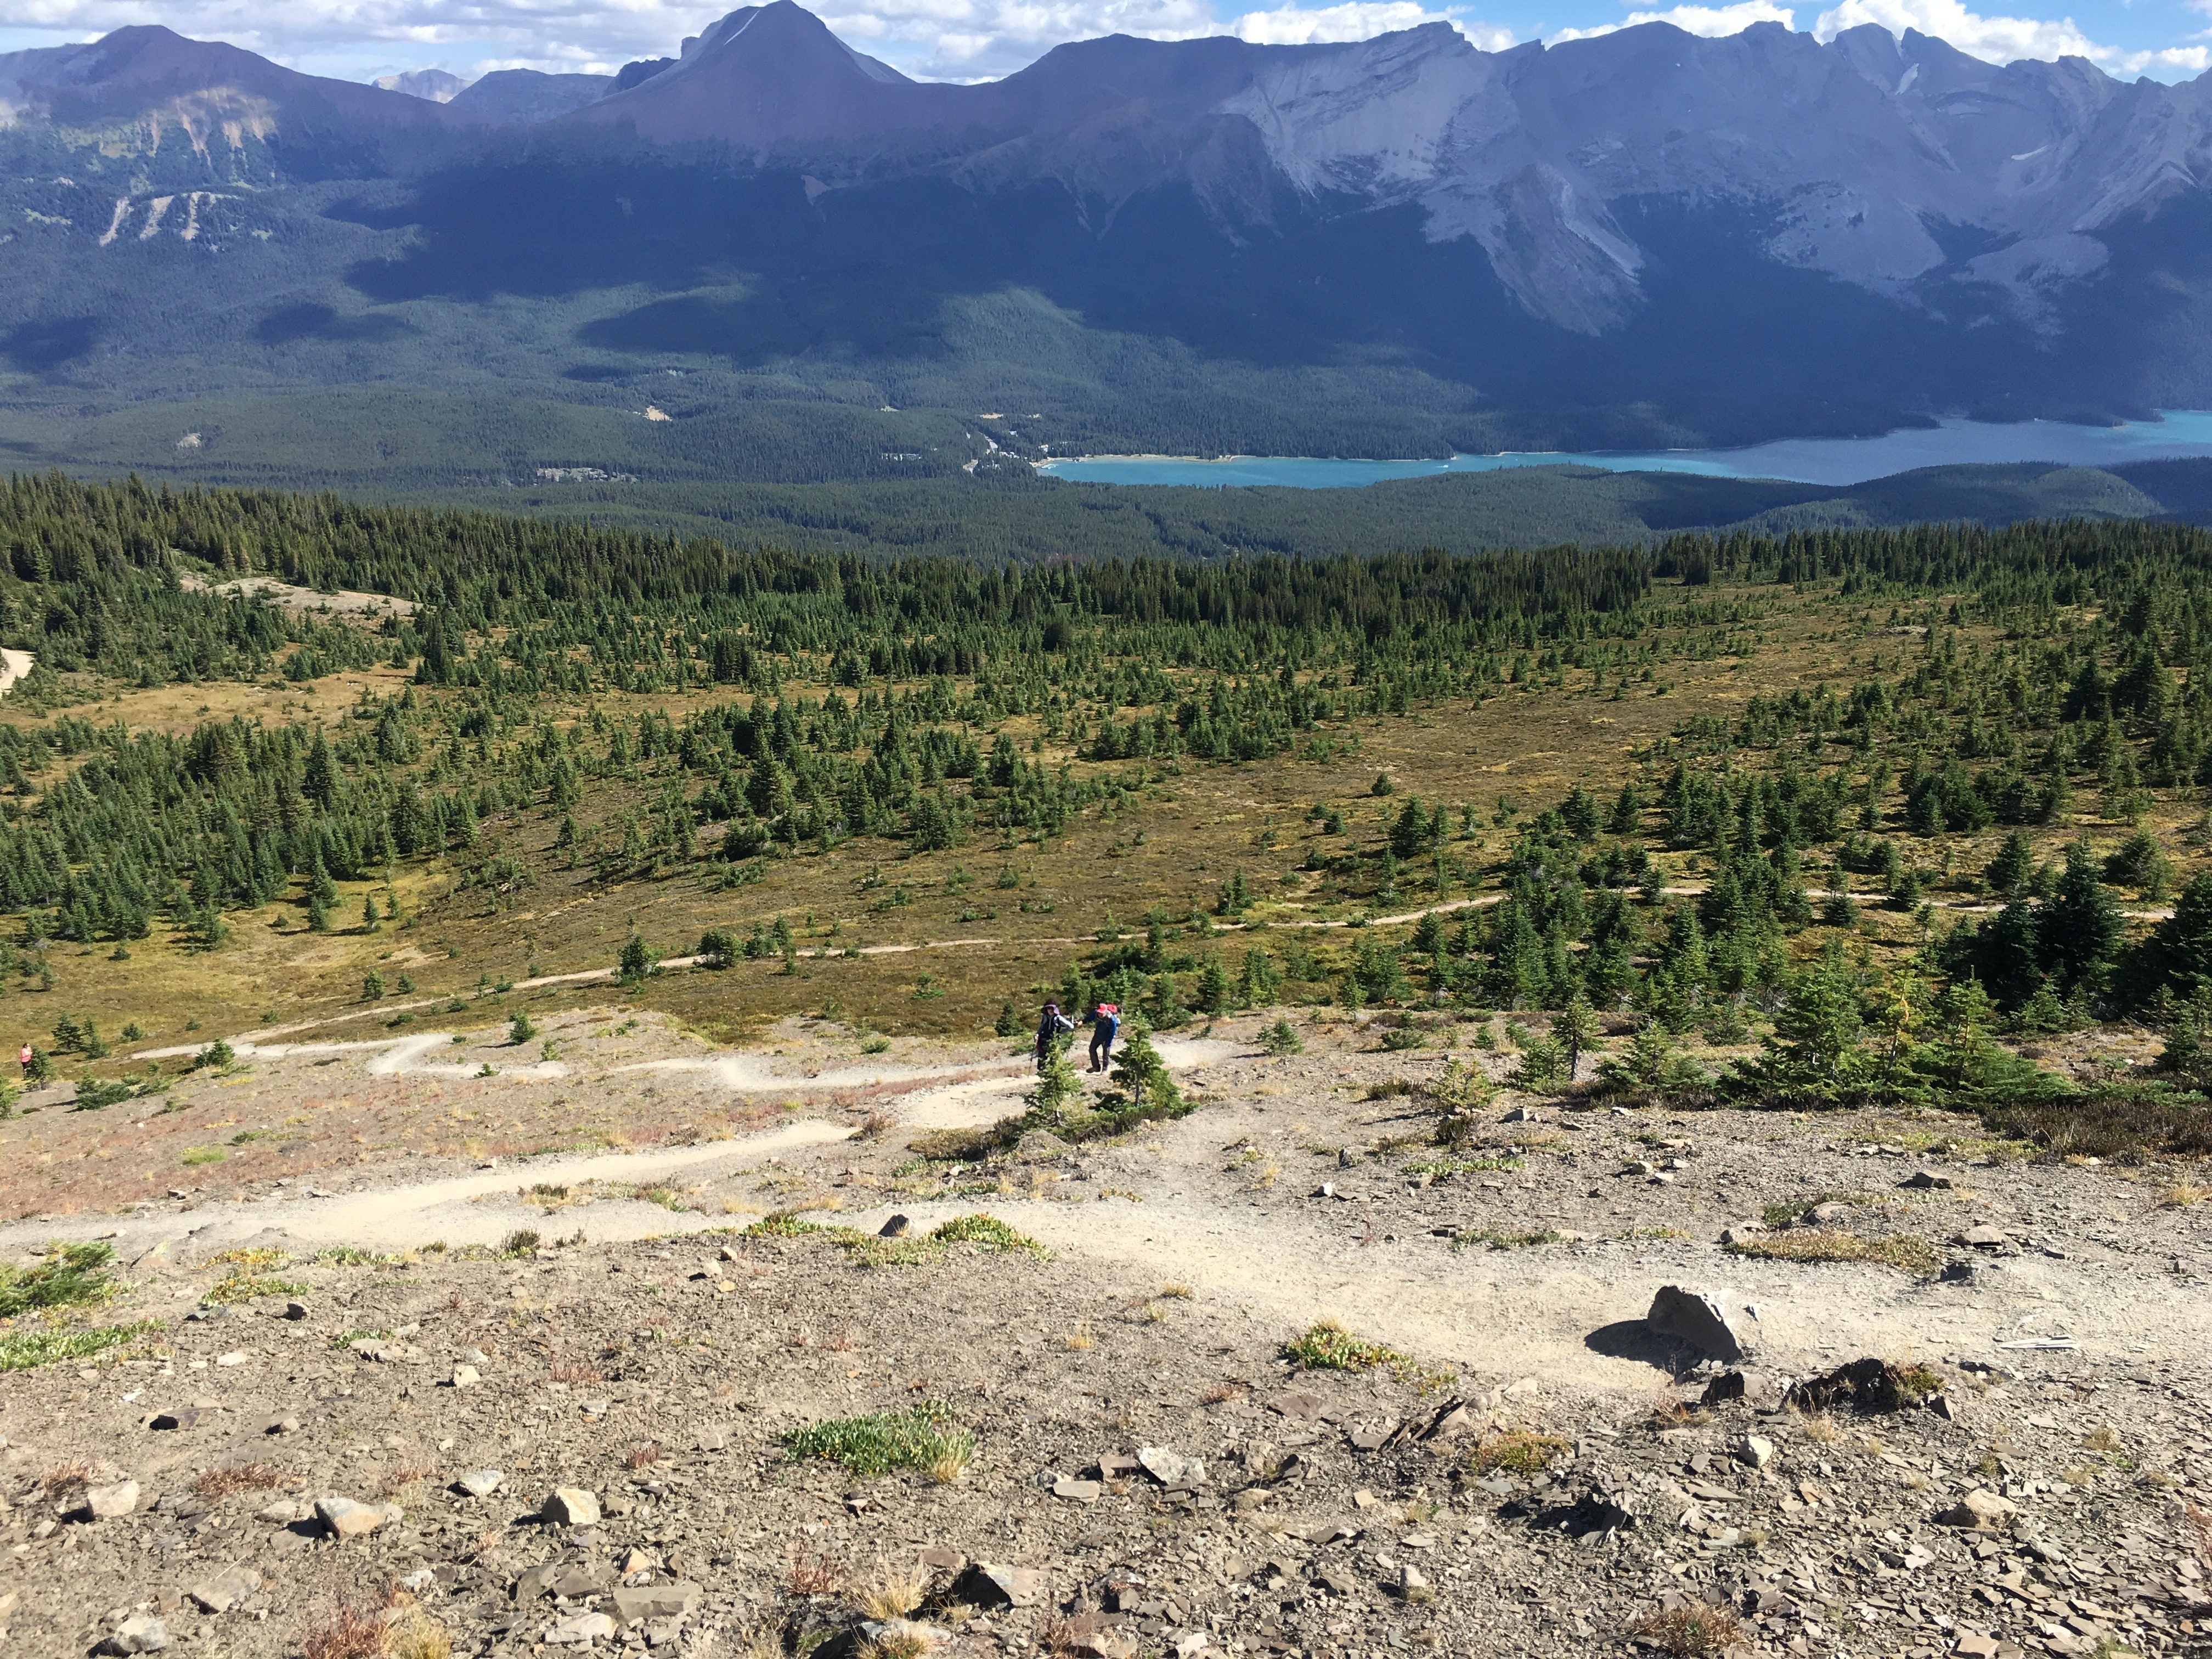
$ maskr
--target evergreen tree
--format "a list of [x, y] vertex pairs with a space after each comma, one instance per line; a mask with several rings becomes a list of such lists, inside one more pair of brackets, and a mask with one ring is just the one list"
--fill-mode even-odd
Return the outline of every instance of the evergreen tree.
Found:
[[1253, 945], [1244, 955], [1237, 988], [1236, 1004], [1243, 1008], [1261, 1008], [1272, 1006], [1283, 995], [1284, 977], [1267, 950]]
[[1217, 914], [1231, 918], [1240, 918], [1250, 908], [1250, 900], [1243, 868], [1239, 866], [1233, 870], [1231, 880], [1222, 887], [1217, 908]]
[[2123, 922], [2109, 889], [2102, 883], [2086, 842], [2068, 848], [2065, 868], [2049, 902], [2037, 908], [2036, 931], [2038, 962], [2065, 994], [2100, 991], [2123, 939]]
[[1559, 1045], [1550, 1036], [1539, 1036], [1523, 1045], [1520, 1060], [1510, 1079], [1515, 1087], [1531, 1091], [1549, 1091], [1560, 1083], [1563, 1062]]
[[2120, 993], [2129, 1006], [2145, 1007], [2163, 994], [2183, 1001], [2192, 1001], [2212, 987], [2212, 871], [2202, 871], [2190, 879], [2177, 896], [2172, 915], [2157, 923], [2148, 937], [2127, 954], [2118, 976]]
[[342, 775], [333, 751], [325, 735], [318, 729], [307, 755], [301, 792], [306, 799], [329, 811], [337, 805], [342, 784]]
[[1759, 1058], [1739, 1065], [1735, 1081], [1740, 1091], [1769, 1096], [1785, 1104], [1835, 1104], [1863, 1097], [1876, 1079], [1875, 1061], [1859, 1042], [1865, 1018], [1859, 991], [1838, 951], [1830, 948], [1794, 979]]
[[1028, 1097], [1029, 1109], [1021, 1121], [1025, 1127], [1061, 1134], [1071, 1127], [1071, 1121], [1081, 1109], [1085, 1093], [1082, 1079], [1068, 1058], [1067, 1034], [1061, 1033], [1049, 1042], [1039, 1066], [1037, 1083]]
[[2105, 861], [2104, 879], [2116, 885], [2135, 889], [2144, 900], [2154, 901], [2163, 897], [2172, 872], [2172, 864], [2155, 836], [2140, 829], [2130, 835]]
[[2159, 1058], [2159, 1066], [2185, 1087], [2200, 1092], [2212, 1091], [2212, 981], [2199, 981], [2190, 996], [2175, 1005], [2167, 1024], [2166, 1041]]
[[2035, 866], [2032, 845], [2022, 832], [2015, 829], [2008, 835], [1998, 853], [1984, 872], [1984, 881], [1991, 891], [2008, 898], [2018, 896], [2024, 889]]
[[1198, 1011], [1210, 1016], [1218, 1016], [1230, 1011], [1233, 1000], [1233, 986], [1218, 957], [1209, 955], [1200, 971], [1196, 997]]
[[1599, 1066], [1599, 1077], [1610, 1088], [1671, 1094], [1697, 1090], [1710, 1085], [1711, 1078], [1677, 1048], [1666, 1025], [1656, 1018], [1644, 1021], [1635, 1032], [1626, 1053], [1605, 1058]]
[[1486, 1117], [1494, 1100], [1496, 1087], [1479, 1062], [1467, 1062], [1453, 1055], [1427, 1090], [1428, 1099], [1439, 1113], [1434, 1133], [1437, 1143], [1455, 1149], [1464, 1147], [1486, 1127]]
[[1128, 1026], [1109, 1077], [1131, 1107], [1154, 1119], [1180, 1115], [1183, 1108], [1182, 1098], [1169, 1069], [1149, 1039], [1149, 1034], [1141, 1021]]
[[1601, 1039], [1603, 1030], [1589, 1000], [1579, 989], [1573, 993], [1552, 1023], [1552, 1034], [1564, 1052], [1566, 1082], [1575, 1082], [1581, 1054]]
[[1969, 980], [1946, 987], [1936, 998], [1928, 1025], [1930, 1040], [1911, 1048], [1911, 1071], [1926, 1085], [1923, 1095], [1969, 1109], [2057, 1098], [2074, 1092], [2069, 1083], [2002, 1048], [1990, 1033], [1994, 1005], [1978, 984]]

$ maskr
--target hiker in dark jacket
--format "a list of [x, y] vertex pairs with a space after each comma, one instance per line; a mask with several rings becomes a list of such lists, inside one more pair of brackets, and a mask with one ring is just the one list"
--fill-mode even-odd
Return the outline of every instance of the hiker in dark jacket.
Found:
[[1093, 1016], [1094, 1031], [1089, 1045], [1089, 1070], [1094, 1073], [1108, 1070], [1112, 1045], [1117, 1035], [1120, 1022], [1117, 1005], [1102, 1003], [1097, 1006]]
[[1035, 1051], [1036, 1062], [1040, 1073], [1044, 1070], [1048, 1058], [1058, 1036], [1074, 1030], [1073, 1022], [1063, 1016], [1056, 1002], [1048, 1002], [1043, 1007], [1036, 1035]]

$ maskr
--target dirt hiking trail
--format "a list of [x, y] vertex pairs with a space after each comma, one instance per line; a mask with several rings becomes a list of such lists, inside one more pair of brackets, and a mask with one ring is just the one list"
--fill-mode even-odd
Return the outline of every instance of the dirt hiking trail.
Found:
[[[502, 1158], [477, 1170], [333, 1195], [311, 1188], [165, 1213], [70, 1217], [0, 1229], [0, 1249], [21, 1250], [52, 1237], [111, 1237], [125, 1261], [158, 1245], [192, 1261], [253, 1238], [300, 1255], [337, 1244], [384, 1252], [499, 1243], [519, 1230], [602, 1243], [738, 1229], [767, 1211], [795, 1206], [823, 1224], [876, 1231], [899, 1213], [919, 1232], [949, 1217], [988, 1209], [1068, 1259], [1109, 1267], [1139, 1299], [1168, 1284], [1283, 1332], [1328, 1317], [1428, 1364], [1509, 1382], [1522, 1376], [1602, 1389], [1650, 1388], [1663, 1364], [1640, 1319], [1661, 1285], [1689, 1281], [1715, 1291], [1768, 1355], [1808, 1367], [1860, 1354], [1998, 1353], [2002, 1342], [2060, 1339], [2110, 1355], [2212, 1345], [2212, 1300], [2176, 1255], [2167, 1272], [2131, 1272], [2104, 1250], [2016, 1248], [1958, 1284], [1875, 1266], [1752, 1260], [1715, 1253], [1712, 1226], [1759, 1209], [1761, 1190], [1843, 1191], [1822, 1164], [1842, 1154], [1770, 1134], [1776, 1115], [1710, 1114], [1717, 1137], [1727, 1117], [1759, 1118], [1765, 1146], [1668, 1141], [1712, 1164], [1707, 1197], [1620, 1176], [1618, 1157], [1589, 1162], [1583, 1146], [1628, 1127], [1601, 1113], [1534, 1135], [1443, 1182], [1395, 1171], [1358, 1146], [1411, 1115], [1403, 1103], [1375, 1103], [1356, 1086], [1364, 1053], [1269, 1060], [1243, 1042], [1164, 1036], [1158, 1045], [1200, 1109], [1113, 1142], [1008, 1161], [992, 1186], [894, 1195], [915, 1132], [994, 1123], [1021, 1111], [1031, 1068], [1018, 1056], [933, 1066], [829, 1063], [810, 1071], [752, 1052], [649, 1060], [609, 1069], [696, 1079], [730, 1092], [799, 1095], [913, 1085], [872, 1100], [886, 1127], [861, 1140], [850, 1121], [804, 1115], [759, 1133], [653, 1149]], [[430, 1031], [369, 1043], [235, 1044], [240, 1058], [315, 1054], [358, 1061], [368, 1077], [435, 1079], [476, 1074], [433, 1059], [452, 1037]], [[1943, 1237], [1990, 1201], [1961, 1179], [1954, 1190], [1918, 1194], [1899, 1224]], [[2034, 1215], [2053, 1182], [2097, 1182], [2099, 1171], [2036, 1171], [2033, 1194], [2007, 1200], [1999, 1213]], [[1275, 1175], [1278, 1158], [1328, 1155], [1311, 1176]], [[552, 1060], [507, 1073], [520, 1080], [562, 1079], [568, 1068]]]

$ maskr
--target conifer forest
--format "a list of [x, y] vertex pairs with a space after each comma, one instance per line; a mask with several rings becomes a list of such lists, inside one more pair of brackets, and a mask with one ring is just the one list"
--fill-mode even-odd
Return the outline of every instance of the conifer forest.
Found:
[[[2212, 534], [2180, 525], [2051, 523], [1746, 536], [1521, 552], [1001, 564], [806, 556], [548, 521], [247, 492], [82, 483], [18, 476], [0, 498], [0, 627], [34, 659], [0, 722], [0, 895], [9, 1004], [50, 1066], [140, 1088], [112, 1049], [160, 1026], [235, 1024], [513, 995], [515, 982], [605, 967], [726, 1030], [823, 1003], [891, 1030], [1003, 1030], [1041, 992], [1079, 1006], [1109, 997], [1165, 1030], [1245, 1007], [1327, 1004], [1377, 1011], [1406, 1047], [1470, 1010], [1553, 1013], [1518, 1062], [1532, 1081], [1573, 1076], [1575, 1033], [1632, 1032], [1612, 1085], [1689, 1100], [1921, 1100], [2030, 1114], [2076, 1087], [2035, 1064], [2035, 1045], [2110, 1020], [2148, 1021], [2165, 1034], [2162, 1070], [2126, 1084], [2131, 1110], [2172, 1114], [2212, 1072], [2212, 884], [2203, 789], [2212, 778], [2212, 620], [2203, 599]], [[999, 948], [885, 954], [868, 946], [966, 939]]]

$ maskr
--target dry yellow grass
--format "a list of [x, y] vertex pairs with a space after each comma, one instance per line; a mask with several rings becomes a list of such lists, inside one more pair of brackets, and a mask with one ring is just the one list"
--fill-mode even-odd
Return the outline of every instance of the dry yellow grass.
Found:
[[884, 1620], [904, 1619], [922, 1604], [928, 1585], [926, 1571], [917, 1565], [897, 1570], [881, 1568], [873, 1583], [856, 1594], [855, 1600], [861, 1610], [871, 1619]]
[[1737, 1639], [1742, 1629], [1736, 1617], [1723, 1609], [1693, 1604], [1679, 1609], [1648, 1613], [1638, 1617], [1630, 1626], [1632, 1634], [1680, 1659], [1720, 1653]]
[[1821, 1443], [1832, 1443], [1839, 1438], [1839, 1432], [1832, 1418], [1822, 1413], [1807, 1413], [1798, 1418], [1799, 1431], [1808, 1438]]
[[215, 1499], [240, 1492], [271, 1489], [286, 1483], [287, 1476], [272, 1466], [260, 1462], [221, 1467], [204, 1471], [194, 1479], [193, 1488], [201, 1497]]
[[1803, 1264], [1876, 1262], [1920, 1277], [1933, 1276], [1941, 1263], [1932, 1246], [1917, 1237], [1901, 1235], [1870, 1239], [1845, 1232], [1817, 1229], [1795, 1229], [1723, 1246], [1729, 1253], [1754, 1259], [1778, 1260]]
[[450, 1659], [453, 1652], [453, 1637], [446, 1626], [422, 1606], [411, 1602], [400, 1607], [388, 1627], [385, 1659]]

